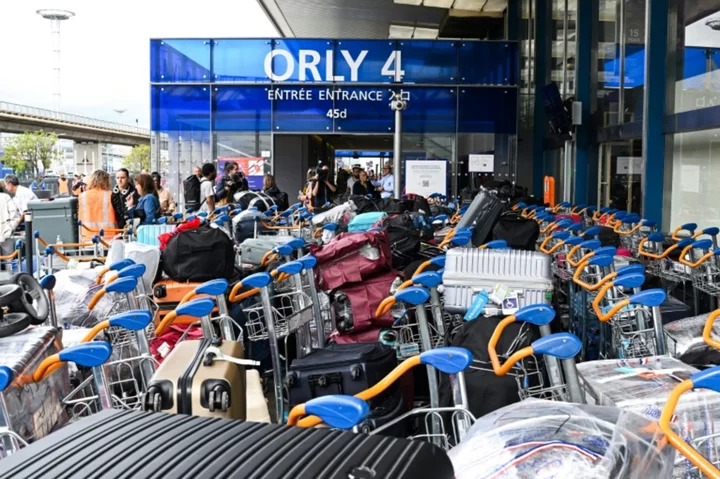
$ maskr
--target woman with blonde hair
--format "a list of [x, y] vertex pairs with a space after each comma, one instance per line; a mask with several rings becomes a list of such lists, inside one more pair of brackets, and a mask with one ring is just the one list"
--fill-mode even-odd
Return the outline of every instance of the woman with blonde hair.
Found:
[[111, 199], [112, 195], [110, 177], [108, 173], [102, 170], [97, 170], [92, 173], [87, 182], [87, 190], [80, 194], [78, 203], [78, 217], [83, 226], [81, 237], [81, 241], [91, 241], [93, 236], [97, 235], [100, 230], [104, 230], [104, 234], [105, 238], [112, 238], [115, 234], [113, 230], [117, 228], [117, 223], [114, 210]]

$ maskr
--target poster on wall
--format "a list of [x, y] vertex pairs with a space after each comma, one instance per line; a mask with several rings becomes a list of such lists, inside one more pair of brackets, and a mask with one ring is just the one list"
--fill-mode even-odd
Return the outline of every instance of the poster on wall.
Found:
[[699, 184], [700, 186], [700, 167], [697, 165], [681, 165], [680, 174], [680, 187], [681, 191], [691, 193], [700, 193]]
[[236, 163], [244, 173], [248, 182], [249, 188], [252, 190], [263, 190], [263, 180], [265, 159], [260, 157], [222, 157], [218, 159], [218, 177], [221, 177], [226, 164], [232, 162]]
[[469, 172], [474, 173], [494, 173], [494, 154], [469, 154]]
[[443, 160], [407, 160], [405, 164], [405, 190], [406, 194], [415, 194], [427, 197], [434, 193], [439, 193], [443, 195], [447, 195], [447, 161]]

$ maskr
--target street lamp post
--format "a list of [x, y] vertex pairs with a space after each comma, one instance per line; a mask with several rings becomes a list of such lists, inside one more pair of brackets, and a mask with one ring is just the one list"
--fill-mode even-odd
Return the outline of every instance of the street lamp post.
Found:
[[51, 22], [52, 50], [54, 58], [53, 72], [54, 74], [54, 88], [53, 95], [55, 112], [59, 114], [61, 103], [61, 55], [60, 26], [61, 22], [69, 19], [75, 16], [75, 13], [67, 10], [47, 9], [40, 9], [36, 13]]

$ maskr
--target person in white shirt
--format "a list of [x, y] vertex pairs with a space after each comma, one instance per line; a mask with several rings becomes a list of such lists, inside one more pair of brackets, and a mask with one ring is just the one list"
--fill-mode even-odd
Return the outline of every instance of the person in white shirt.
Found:
[[383, 199], [392, 197], [394, 193], [394, 177], [392, 172], [392, 168], [390, 164], [385, 164], [383, 167], [383, 175], [378, 188], [379, 193]]
[[20, 185], [18, 177], [15, 175], [7, 175], [4, 179], [5, 190], [11, 195], [12, 195], [16, 206], [17, 206], [18, 214], [21, 215], [28, 210], [28, 201], [38, 200], [36, 194], [28, 188]]
[[215, 205], [216, 201], [214, 183], [217, 173], [216, 167], [211, 163], [207, 163], [202, 166], [201, 172], [203, 176], [200, 181], [200, 197], [201, 205], [200, 212], [205, 212], [210, 213], [215, 210]]
[[353, 165], [352, 166], [352, 175], [347, 181], [347, 190], [351, 192], [352, 192], [353, 187], [354, 183], [358, 181], [359, 179], [360, 173], [362, 170], [362, 168], [360, 164], [355, 164]]
[[[0, 255], [7, 256], [11, 255], [14, 251], [15, 243], [12, 237], [13, 233], [20, 221], [20, 215], [16, 204], [11, 197], [0, 187]], [[0, 267], [0, 269], [10, 269], [9, 265]]]

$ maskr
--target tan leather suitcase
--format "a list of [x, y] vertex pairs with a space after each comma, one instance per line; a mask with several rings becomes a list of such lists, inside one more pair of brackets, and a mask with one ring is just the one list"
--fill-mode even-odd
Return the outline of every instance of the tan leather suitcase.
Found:
[[244, 356], [243, 346], [240, 342], [202, 339], [179, 342], [158, 368], [149, 384], [143, 403], [144, 410], [149, 411], [186, 414], [196, 416], [224, 418], [246, 420], [246, 367], [227, 360], [218, 360], [216, 355], [212, 353], [212, 348], [217, 347], [224, 356], [242, 360]]

